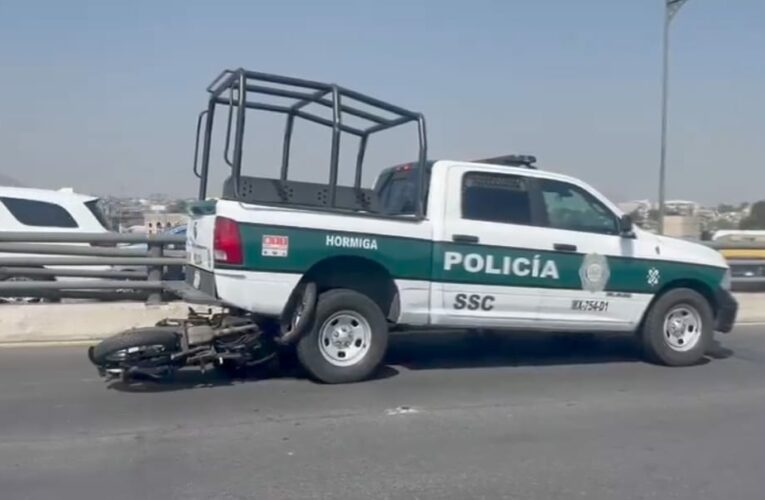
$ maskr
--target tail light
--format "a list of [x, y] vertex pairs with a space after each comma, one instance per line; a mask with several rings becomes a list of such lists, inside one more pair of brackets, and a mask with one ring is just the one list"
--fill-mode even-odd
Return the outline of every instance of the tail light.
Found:
[[231, 264], [238, 265], [243, 263], [243, 255], [241, 237], [237, 221], [222, 217], [217, 217], [215, 222], [214, 233], [214, 258], [217, 263]]

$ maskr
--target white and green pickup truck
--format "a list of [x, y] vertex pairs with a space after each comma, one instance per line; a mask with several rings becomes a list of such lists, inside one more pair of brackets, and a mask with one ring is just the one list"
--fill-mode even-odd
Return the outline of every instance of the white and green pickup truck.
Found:
[[[200, 201], [194, 204], [187, 234], [190, 265], [186, 275], [191, 286], [261, 325], [278, 322], [280, 326], [274, 334], [282, 345], [296, 345], [299, 361], [315, 379], [330, 383], [359, 381], [370, 376], [384, 359], [390, 330], [487, 329], [578, 332], [583, 331], [636, 332], [651, 360], [668, 365], [696, 364], [704, 355], [715, 331], [731, 331], [738, 306], [729, 291], [730, 279], [727, 263], [719, 253], [702, 245], [652, 234], [633, 226], [631, 220], [594, 188], [575, 178], [535, 169], [533, 157], [506, 156], [479, 161], [426, 161], [423, 116], [337, 86], [238, 70], [225, 72], [209, 89], [211, 96], [202, 151]], [[241, 175], [245, 111], [251, 108], [287, 114], [284, 154], [279, 178]], [[302, 118], [332, 127], [333, 146], [327, 183], [295, 181], [289, 179], [289, 148], [293, 118]], [[408, 122], [417, 122], [420, 142], [418, 161], [384, 169], [371, 189], [361, 187], [361, 167], [367, 138], [373, 133]], [[217, 105], [229, 107], [226, 151], [234, 128], [232, 171], [219, 198], [206, 197], [212, 118]], [[337, 150], [340, 135], [354, 134], [362, 138], [353, 186], [339, 183]], [[295, 105], [283, 108], [250, 100], [255, 93], [295, 98]], [[335, 110], [332, 120], [305, 111], [308, 100]], [[345, 114], [372, 122], [366, 129], [341, 120]], [[263, 86], [263, 82], [310, 89], [310, 93]], [[372, 114], [369, 107], [390, 113]], [[366, 111], [351, 102], [366, 104]]]
[[[648, 354], [664, 364], [681, 365], [695, 363], [702, 357], [714, 330], [730, 331], [736, 305], [728, 291], [728, 267], [719, 253], [702, 245], [652, 234], [633, 227], [614, 205], [587, 184], [571, 177], [528, 168], [455, 161], [437, 161], [428, 170], [426, 218], [379, 218], [365, 214], [330, 213], [296, 207], [273, 207], [222, 199], [198, 203], [188, 232], [193, 284], [231, 305], [266, 316], [289, 315], [290, 296], [303, 293], [305, 283], [316, 284], [318, 299], [310, 328], [298, 342], [299, 358], [314, 375], [323, 380], [364, 378], [382, 361], [390, 328], [469, 328], [580, 331], [634, 331], [641, 336]], [[414, 192], [417, 170], [407, 164], [383, 174], [378, 193], [390, 202], [386, 215], [395, 214], [397, 193]]]

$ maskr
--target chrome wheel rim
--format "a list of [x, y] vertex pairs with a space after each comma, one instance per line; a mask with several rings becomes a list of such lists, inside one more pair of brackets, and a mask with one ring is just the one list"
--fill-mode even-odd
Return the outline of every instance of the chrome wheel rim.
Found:
[[694, 348], [698, 343], [701, 336], [703, 326], [700, 314], [695, 308], [689, 305], [678, 305], [670, 310], [666, 315], [663, 326], [664, 340], [670, 348], [678, 352], [685, 352]]
[[371, 344], [371, 328], [369, 322], [360, 314], [354, 311], [338, 311], [325, 320], [319, 331], [319, 350], [324, 359], [334, 366], [343, 367], [354, 365], [363, 359], [369, 351]]

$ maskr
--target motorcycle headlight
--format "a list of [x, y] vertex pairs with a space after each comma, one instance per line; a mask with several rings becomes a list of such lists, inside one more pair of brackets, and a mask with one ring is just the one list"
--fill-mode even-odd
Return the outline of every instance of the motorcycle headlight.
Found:
[[724, 290], [730, 290], [731, 288], [732, 274], [730, 268], [727, 268], [721, 280], [720, 285]]

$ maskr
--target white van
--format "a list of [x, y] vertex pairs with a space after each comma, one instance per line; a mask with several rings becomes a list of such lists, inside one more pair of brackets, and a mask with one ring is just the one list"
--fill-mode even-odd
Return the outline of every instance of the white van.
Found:
[[108, 232], [107, 225], [100, 208], [100, 199], [92, 196], [75, 193], [70, 189], [52, 190], [0, 186], [0, 232], [12, 231], [23, 232], [76, 232], [93, 233]]
[[[107, 225], [100, 208], [101, 201], [98, 197], [75, 193], [72, 189], [51, 190], [0, 186], [0, 232], [61, 232], [84, 233], [108, 233]], [[0, 280], [13, 281], [39, 279], [51, 279], [39, 277], [12, 275], [0, 268]], [[29, 297], [0, 297], [0, 302], [26, 303], [40, 301]], [[13, 253], [0, 253], [0, 256], [32, 257], [32, 255]]]

